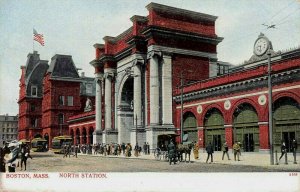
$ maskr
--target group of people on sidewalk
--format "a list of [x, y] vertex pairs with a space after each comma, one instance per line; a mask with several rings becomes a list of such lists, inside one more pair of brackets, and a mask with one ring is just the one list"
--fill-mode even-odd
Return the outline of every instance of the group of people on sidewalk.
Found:
[[77, 145], [65, 144], [63, 147], [63, 151], [64, 155], [63, 157], [71, 156], [72, 153], [76, 158], [78, 153], [85, 154], [92, 154], [96, 155], [99, 154], [105, 156], [113, 155], [116, 156], [124, 155], [126, 157], [130, 157], [133, 155], [137, 157], [141, 155], [142, 151], [143, 151], [145, 155], [149, 155], [150, 153], [150, 146], [149, 144], [145, 142], [142, 148], [140, 145], [139, 147], [138, 142], [133, 149], [131, 143], [126, 143], [128, 144], [122, 143], [123, 144], [111, 143], [112, 144], [99, 143], [91, 145], [90, 144], [84, 145]]
[[4, 147], [0, 147], [0, 172], [15, 172], [17, 167], [21, 166], [21, 170], [23, 170], [23, 164], [24, 166], [24, 170], [26, 170], [27, 164], [27, 159], [30, 158], [32, 159], [32, 156], [30, 154], [30, 147], [25, 143], [20, 144], [18, 143], [6, 143]]
[[[240, 161], [241, 151], [241, 149], [240, 142], [235, 142], [233, 146], [234, 159], [236, 162], [236, 160]], [[211, 164], [213, 161], [213, 157], [214, 149], [212, 144], [210, 142], [206, 147], [206, 151], [208, 155], [207, 156], [206, 162], [207, 164], [210, 158]], [[227, 142], [224, 142], [222, 146], [222, 152], [223, 150], [222, 159], [223, 161], [224, 159], [225, 153], [226, 155], [228, 160], [231, 160], [228, 152], [229, 150]]]

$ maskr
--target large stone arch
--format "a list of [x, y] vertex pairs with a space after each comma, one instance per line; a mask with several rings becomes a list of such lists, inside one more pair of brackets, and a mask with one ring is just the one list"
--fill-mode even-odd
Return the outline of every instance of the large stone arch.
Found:
[[295, 100], [298, 103], [300, 103], [300, 95], [298, 95], [295, 93], [288, 91], [283, 91], [285, 92], [281, 92], [273, 93], [273, 104], [279, 99], [285, 97], [291, 98]]
[[213, 104], [210, 104], [204, 107], [204, 108], [200, 116], [199, 121], [199, 126], [204, 126], [204, 122], [205, 114], [210, 110], [214, 108], [218, 109], [220, 111], [224, 118], [225, 120], [225, 114], [223, 114], [223, 109], [221, 105], [220, 107], [220, 105], [216, 103], [211, 103]]
[[233, 124], [233, 113], [235, 112], [236, 108], [242, 104], [247, 103], [251, 105], [255, 110], [259, 118], [258, 122], [259, 121], [265, 121], [263, 111], [265, 109], [265, 105], [264, 107], [260, 107], [258, 103], [258, 101], [256, 101], [251, 98], [244, 98], [240, 99], [231, 103], [231, 107], [228, 111], [228, 122], [231, 124]]
[[224, 120], [224, 116], [221, 111], [220, 108], [213, 107], [211, 108], [207, 108], [206, 112], [202, 115], [204, 116], [203, 122], [205, 135], [204, 137], [205, 141], [205, 145], [208, 145], [210, 142], [213, 146], [215, 151], [221, 151], [222, 143], [226, 142], [225, 141], [225, 135]]
[[133, 110], [131, 104], [132, 99], [133, 101], [133, 77], [129, 75], [125, 74], [121, 77], [121, 81], [117, 89], [118, 89], [117, 93], [117, 115], [118, 135], [118, 142], [121, 143], [130, 143], [131, 139], [130, 138], [131, 134], [131, 130], [133, 127]]
[[258, 151], [259, 150], [260, 142], [259, 137], [260, 137], [262, 133], [260, 133], [258, 123], [259, 119], [257, 110], [256, 109], [251, 103], [247, 102], [243, 102], [236, 106], [233, 111], [232, 116], [233, 121], [233, 126], [234, 130], [233, 131], [234, 137], [233, 137], [235, 142], [240, 142], [243, 151], [248, 152]]
[[192, 111], [188, 110], [183, 113], [183, 134], [186, 135], [186, 138], [184, 138], [184, 141], [195, 142], [199, 141], [198, 140], [198, 134], [197, 130], [198, 125], [196, 116]]
[[280, 151], [280, 147], [282, 142], [285, 142], [287, 149], [288, 152], [292, 152], [292, 143], [294, 139], [297, 141], [298, 145], [298, 150], [299, 152], [300, 130], [300, 103], [294, 98], [298, 98], [296, 97], [289, 97], [292, 95], [288, 94], [279, 94], [283, 97], [277, 97], [273, 105], [273, 137], [275, 150]]

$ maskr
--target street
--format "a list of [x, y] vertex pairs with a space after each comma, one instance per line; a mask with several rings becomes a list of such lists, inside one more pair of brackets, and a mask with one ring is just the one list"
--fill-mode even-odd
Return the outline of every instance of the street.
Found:
[[[179, 164], [171, 165], [166, 161], [160, 160], [160, 161], [152, 159], [152, 154], [148, 156], [143, 155], [137, 158], [135, 157], [126, 158], [122, 156], [118, 157], [114, 156], [101, 156], [83, 155], [79, 154], [77, 159], [72, 156], [64, 159], [62, 154], [55, 154], [50, 151], [48, 152], [31, 152], [33, 159], [28, 159], [26, 172], [195, 172], [266, 172], [280, 172], [284, 171], [293, 172], [300, 172], [300, 166], [297, 164], [296, 166], [292, 165], [272, 166], [256, 166], [241, 164], [236, 164], [240, 162], [228, 161], [226, 159], [227, 164], [220, 161], [216, 158], [215, 163], [206, 163], [202, 161], [180, 162]], [[18, 172], [25, 172], [20, 170], [20, 166], [15, 170]], [[200, 159], [204, 160], [207, 156], [200, 156]]]

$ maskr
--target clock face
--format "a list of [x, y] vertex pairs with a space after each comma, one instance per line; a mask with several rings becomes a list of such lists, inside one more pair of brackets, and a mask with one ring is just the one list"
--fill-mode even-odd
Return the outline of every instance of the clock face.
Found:
[[260, 38], [255, 42], [254, 49], [254, 54], [258, 55], [256, 56], [260, 56], [262, 55], [267, 51], [269, 46], [268, 41], [268, 40], [264, 38]]

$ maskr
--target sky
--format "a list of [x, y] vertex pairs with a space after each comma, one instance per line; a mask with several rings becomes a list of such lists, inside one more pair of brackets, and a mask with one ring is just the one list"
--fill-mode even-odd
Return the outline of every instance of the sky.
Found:
[[[104, 43], [103, 36], [116, 36], [132, 26], [130, 19], [133, 15], [147, 16], [148, 12], [145, 6], [152, 2], [159, 3], [175, 7], [218, 16], [216, 23], [216, 34], [225, 39], [217, 46], [218, 60], [236, 64], [240, 64], [251, 57], [253, 53], [253, 45], [261, 31], [272, 41], [274, 51], [285, 50], [300, 46], [300, 0], [178, 0], [58, 0], [0, 0], [0, 115], [5, 114], [14, 115], [18, 114], [19, 81], [21, 74], [20, 66], [25, 65], [28, 53], [32, 53], [33, 49], [39, 52], [41, 59], [50, 61], [55, 54], [63, 54], [72, 55], [76, 67], [82, 69], [86, 76], [94, 77], [94, 68], [88, 63], [95, 58], [95, 50], [93, 46], [96, 43]], [[37, 42], [33, 42], [33, 27], [44, 36], [46, 46], [40, 46]], [[268, 28], [262, 24], [269, 25], [276, 24], [275, 28]]]

